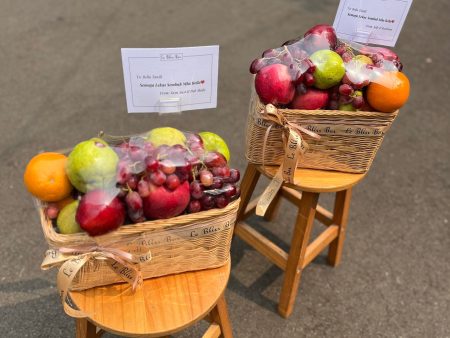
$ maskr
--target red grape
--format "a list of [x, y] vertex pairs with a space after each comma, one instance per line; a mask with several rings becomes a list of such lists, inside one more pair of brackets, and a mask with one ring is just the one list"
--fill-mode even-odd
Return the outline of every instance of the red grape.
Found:
[[135, 146], [131, 146], [130, 148], [129, 155], [132, 161], [143, 161], [147, 154], [142, 148]]
[[339, 86], [339, 92], [341, 95], [348, 96], [352, 94], [353, 92], [353, 88], [348, 84], [343, 84]]
[[164, 160], [160, 162], [160, 167], [163, 173], [164, 173], [167, 175], [173, 174], [175, 172], [176, 168], [173, 162], [169, 160]]
[[201, 205], [200, 201], [196, 200], [191, 200], [188, 207], [188, 212], [191, 213], [195, 213], [201, 211]]
[[193, 181], [190, 185], [190, 190], [191, 196], [195, 199], [200, 199], [203, 195], [203, 190], [199, 182], [197, 181]]
[[310, 87], [314, 85], [315, 80], [312, 74], [308, 73], [306, 73], [304, 77], [304, 82], [306, 86]]
[[240, 197], [240, 195], [241, 191], [239, 186], [236, 186], [236, 192], [234, 196], [231, 198], [236, 199]]
[[276, 49], [269, 49], [263, 52], [262, 57], [264, 58], [274, 57], [278, 57], [280, 53], [280, 52], [284, 50], [284, 48], [278, 48]]
[[166, 182], [166, 186], [171, 190], [175, 190], [180, 185], [180, 181], [179, 177], [175, 174], [171, 174], [167, 177]]
[[203, 211], [204, 210], [208, 210], [213, 208], [215, 203], [214, 204], [214, 200], [213, 196], [206, 194], [204, 194], [201, 199], [201, 203]]
[[238, 182], [240, 178], [240, 174], [239, 170], [235, 169], [230, 169], [230, 174], [229, 181], [230, 183], [234, 183]]
[[260, 59], [256, 59], [251, 63], [250, 68], [250, 72], [251, 74], [255, 74], [261, 69], [266, 66], [266, 59], [262, 58], [258, 58]]
[[353, 103], [353, 105], [356, 109], [360, 109], [364, 104], [364, 100], [362, 96], [356, 96], [353, 100], [352, 105]]
[[328, 105], [328, 109], [333, 110], [338, 110], [339, 106], [339, 102], [335, 100], [330, 100]]
[[133, 191], [129, 191], [125, 198], [125, 202], [130, 209], [134, 211], [136, 211], [143, 208], [143, 203], [142, 199], [138, 193], [139, 192]]
[[116, 181], [117, 182], [121, 184], [124, 184], [131, 174], [130, 165], [130, 164], [129, 160], [124, 158], [118, 162], [117, 168], [117, 172]]
[[236, 193], [236, 186], [232, 184], [227, 184], [223, 186], [224, 195], [227, 197], [233, 197]]
[[138, 184], [138, 191], [139, 195], [143, 198], [148, 196], [150, 193], [150, 191], [149, 186], [147, 181], [143, 179], [141, 179]]
[[45, 210], [45, 213], [49, 219], [56, 219], [59, 213], [59, 208], [55, 205], [53, 204], [49, 204]]
[[155, 158], [151, 156], [147, 156], [145, 159], [146, 171], [150, 173], [151, 172], [155, 172], [159, 167], [159, 163]]
[[137, 176], [135, 175], [131, 175], [126, 182], [126, 184], [130, 189], [135, 190], [137, 188], [138, 184], [139, 181]]
[[335, 49], [335, 51], [336, 53], [342, 56], [342, 53], [343, 55], [346, 51], [346, 48], [344, 44], [340, 45]]
[[221, 154], [217, 152], [209, 152], [204, 160], [204, 163], [209, 167], [219, 167], [223, 166], [227, 164], [227, 162], [224, 156]]
[[155, 185], [160, 186], [166, 181], [166, 176], [162, 171], [158, 170], [159, 171], [153, 172], [150, 175], [150, 179]]
[[203, 170], [199, 172], [199, 177], [202, 184], [207, 187], [211, 186], [213, 183], [213, 174], [208, 170]]
[[129, 208], [127, 209], [127, 213], [130, 219], [133, 223], [141, 223], [145, 221], [145, 218], [143, 213], [143, 209], [133, 210]]
[[214, 177], [213, 179], [213, 183], [211, 187], [213, 189], [218, 189], [222, 188], [223, 184], [223, 182], [222, 178], [218, 177]]
[[224, 195], [220, 195], [215, 198], [215, 206], [218, 208], [222, 208], [226, 207], [229, 203], [229, 198]]

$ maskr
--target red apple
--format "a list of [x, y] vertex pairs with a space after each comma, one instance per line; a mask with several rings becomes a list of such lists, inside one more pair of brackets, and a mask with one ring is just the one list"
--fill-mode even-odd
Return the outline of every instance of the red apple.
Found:
[[329, 99], [329, 95], [328, 91], [312, 88], [308, 88], [304, 94], [298, 93], [295, 97], [290, 106], [293, 109], [300, 109], [311, 110], [320, 109], [326, 107], [328, 103]]
[[104, 234], [117, 228], [124, 223], [125, 217], [125, 210], [124, 206], [118, 197], [114, 194], [105, 190], [97, 189], [86, 193], [81, 199], [76, 214], [76, 220], [82, 229], [86, 231], [89, 235], [94, 236]]
[[179, 185], [176, 189], [172, 190], [169, 189], [164, 186], [156, 186], [149, 182], [150, 192], [148, 196], [143, 198], [143, 203], [144, 215], [149, 219], [165, 219], [177, 216], [181, 214], [185, 210], [189, 203], [190, 199], [190, 191], [189, 182], [187, 181]]
[[337, 42], [337, 38], [336, 33], [333, 27], [325, 24], [320, 24], [313, 27], [306, 32], [304, 36], [305, 38], [311, 35], [318, 35], [324, 38], [328, 41], [330, 48], [333, 49], [336, 47]]
[[274, 64], [262, 68], [257, 74], [255, 78], [255, 89], [261, 100], [264, 104], [270, 103], [275, 105], [282, 104], [286, 104], [290, 103], [294, 96], [295, 92], [293, 81], [287, 66], [280, 64]]

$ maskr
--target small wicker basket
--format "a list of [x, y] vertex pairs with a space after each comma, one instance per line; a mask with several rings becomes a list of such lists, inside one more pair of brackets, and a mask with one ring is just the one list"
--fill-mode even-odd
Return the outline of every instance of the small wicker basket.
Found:
[[[304, 127], [320, 135], [320, 139], [315, 139], [307, 135], [301, 135], [308, 145], [307, 151], [299, 159], [296, 167], [326, 170], [333, 170], [354, 173], [363, 173], [368, 170], [382, 142], [385, 133], [397, 116], [398, 111], [391, 113], [357, 111], [311, 110], [278, 109], [278, 113], [283, 115], [288, 121]], [[259, 165], [280, 165], [283, 161], [285, 145], [282, 138], [283, 128], [272, 128], [269, 132], [264, 146], [268, 125], [261, 122], [260, 112], [265, 110], [265, 105], [261, 102], [253, 87], [248, 116], [246, 142], [246, 156], [249, 162]]]
[[[197, 213], [184, 215], [172, 218], [122, 226], [117, 230], [100, 237], [102, 241], [112, 243], [123, 243], [145, 238], [150, 247], [152, 259], [147, 262], [138, 264], [143, 279], [171, 274], [217, 267], [222, 266], [228, 261], [232, 235], [240, 199], [236, 199], [223, 209], [213, 209]], [[103, 260], [91, 259], [85, 264], [72, 282], [71, 290], [81, 290], [99, 286], [124, 282]], [[44, 205], [39, 205], [39, 211], [44, 235], [51, 248], [56, 249], [69, 247], [96, 245], [98, 237], [91, 237], [85, 233], [80, 233], [67, 235], [56, 233], [52, 223], [44, 214]]]

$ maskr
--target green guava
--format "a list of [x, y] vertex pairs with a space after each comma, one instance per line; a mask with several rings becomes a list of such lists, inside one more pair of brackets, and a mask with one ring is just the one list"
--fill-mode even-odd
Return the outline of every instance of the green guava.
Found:
[[65, 234], [71, 234], [83, 231], [76, 221], [75, 217], [76, 213], [79, 203], [77, 200], [70, 203], [63, 208], [58, 215], [56, 223], [60, 233]]
[[204, 149], [209, 152], [216, 151], [220, 153], [226, 158], [227, 162], [229, 162], [230, 156], [230, 152], [226, 142], [218, 135], [214, 133], [210, 132], [201, 132], [199, 134], [203, 142]]
[[339, 84], [345, 74], [345, 66], [343, 61], [341, 57], [336, 52], [326, 49], [317, 51], [310, 56], [311, 61], [312, 61], [316, 68], [313, 74], [315, 80], [314, 87], [321, 89], [327, 89], [336, 85]]
[[107, 188], [115, 184], [116, 172], [117, 165], [119, 158], [112, 148], [103, 140], [99, 138], [94, 138], [77, 144], [68, 157], [66, 172], [70, 181], [79, 191], [84, 192], [99, 188]]
[[173, 146], [174, 145], [179, 144], [184, 146], [186, 143], [186, 137], [182, 132], [177, 129], [170, 127], [162, 127], [156, 128], [151, 130], [147, 135], [147, 140], [149, 141], [156, 147], [163, 145]]

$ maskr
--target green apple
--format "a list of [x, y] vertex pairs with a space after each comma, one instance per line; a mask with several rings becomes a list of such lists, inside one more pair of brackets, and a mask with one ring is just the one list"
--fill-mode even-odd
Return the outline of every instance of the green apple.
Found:
[[71, 234], [81, 232], [82, 230], [78, 224], [75, 219], [76, 212], [79, 204], [77, 200], [70, 203], [63, 208], [58, 215], [56, 223], [59, 230], [61, 234]]
[[204, 149], [209, 152], [216, 151], [220, 153], [226, 158], [227, 162], [229, 162], [230, 156], [230, 152], [226, 142], [218, 135], [214, 133], [210, 132], [201, 132], [199, 134], [203, 142]]
[[177, 129], [170, 127], [162, 127], [156, 128], [151, 130], [147, 135], [147, 140], [151, 142], [156, 148], [161, 145], [165, 145], [172, 146], [178, 144], [185, 146], [186, 142], [186, 137], [182, 132]]
[[327, 89], [339, 84], [345, 74], [345, 67], [344, 62], [340, 56], [336, 52], [326, 49], [317, 51], [310, 56], [311, 61], [312, 61], [316, 68], [313, 74], [315, 80], [314, 85], [316, 88], [323, 89]]
[[112, 148], [103, 140], [99, 138], [94, 138], [82, 142], [76, 145], [68, 157], [66, 172], [71, 182], [79, 191], [84, 192], [99, 188], [106, 188], [111, 186], [115, 183], [116, 169], [119, 158]]

